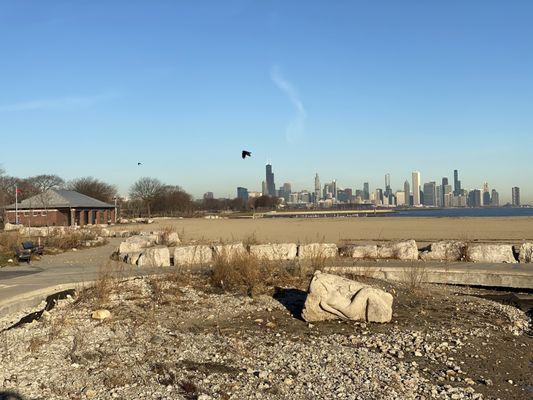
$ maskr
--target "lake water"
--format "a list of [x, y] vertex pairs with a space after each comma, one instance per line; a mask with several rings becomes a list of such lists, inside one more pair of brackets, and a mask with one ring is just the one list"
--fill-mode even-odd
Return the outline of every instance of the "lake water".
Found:
[[390, 216], [401, 217], [480, 217], [533, 217], [533, 208], [512, 208], [461, 208], [439, 209], [423, 209], [399, 211], [390, 215]]

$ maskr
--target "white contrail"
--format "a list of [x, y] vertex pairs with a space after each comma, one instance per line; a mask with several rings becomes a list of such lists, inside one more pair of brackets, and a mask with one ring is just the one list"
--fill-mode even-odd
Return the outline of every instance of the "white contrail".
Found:
[[295, 88], [288, 80], [284, 78], [278, 66], [273, 66], [271, 69], [271, 78], [274, 83], [281, 91], [285, 93], [296, 110], [296, 114], [292, 120], [288, 124], [286, 128], [286, 140], [291, 143], [303, 138], [305, 127], [305, 122], [307, 115], [305, 108]]
[[42, 99], [4, 105], [0, 105], [0, 112], [21, 111], [48, 110], [58, 110], [62, 111], [67, 110], [88, 108], [101, 101], [111, 99], [117, 97], [117, 95], [112, 93], [110, 94], [103, 94], [92, 96], [87, 96], [67, 97], [47, 99]]

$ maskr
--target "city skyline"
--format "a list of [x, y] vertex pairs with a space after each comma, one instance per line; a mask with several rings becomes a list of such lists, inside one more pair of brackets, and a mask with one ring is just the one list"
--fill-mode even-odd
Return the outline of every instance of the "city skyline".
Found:
[[[336, 179], [325, 183], [320, 187], [321, 178], [319, 172], [315, 173], [313, 185], [292, 190], [292, 183], [285, 181], [282, 186], [275, 184], [272, 163], [268, 162], [265, 166], [266, 179], [270, 183], [267, 188], [266, 181], [262, 181], [262, 190], [245, 189], [256, 196], [261, 195], [273, 196], [272, 188], [274, 188], [274, 196], [284, 198], [286, 202], [293, 202], [291, 195], [300, 194], [309, 199], [303, 202], [316, 203], [320, 200], [328, 199], [326, 193], [331, 193], [333, 199], [338, 200], [337, 193], [349, 191], [350, 202], [359, 196], [358, 201], [372, 202], [378, 205], [400, 205], [445, 207], [484, 206], [500, 206], [511, 204], [517, 206], [530, 204], [523, 200], [521, 187], [512, 186], [508, 197], [499, 189], [492, 186], [486, 181], [479, 187], [465, 187], [459, 177], [460, 173], [458, 169], [453, 170], [453, 186], [449, 184], [450, 179], [446, 176], [436, 179], [425, 181], [420, 171], [411, 171], [411, 182], [407, 180], [396, 188], [391, 183], [391, 172], [384, 173], [384, 185], [378, 185], [372, 190], [369, 182], [364, 182], [360, 185], [339, 185]], [[381, 202], [376, 202], [376, 198], [380, 198]], [[408, 190], [410, 198], [405, 194]], [[419, 190], [414, 190], [417, 185]]]

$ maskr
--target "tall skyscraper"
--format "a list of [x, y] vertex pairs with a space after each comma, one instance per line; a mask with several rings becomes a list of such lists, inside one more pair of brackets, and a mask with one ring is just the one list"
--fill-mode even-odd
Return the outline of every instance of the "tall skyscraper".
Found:
[[264, 196], [268, 195], [268, 190], [266, 181], [262, 181], [262, 195]]
[[405, 202], [406, 205], [409, 206], [411, 205], [410, 185], [407, 179], [404, 183]]
[[518, 187], [513, 187], [512, 190], [512, 205], [517, 207], [521, 206], [520, 193], [520, 188]]
[[499, 202], [499, 193], [494, 189], [492, 189], [491, 196], [491, 200], [490, 205], [494, 207], [499, 207], [500, 203]]
[[486, 181], [483, 186], [482, 200], [482, 204], [483, 206], [487, 206], [491, 205], [491, 197], [488, 184]]
[[370, 196], [369, 183], [367, 182], [365, 182], [363, 186], [363, 200], [370, 200]]
[[459, 180], [458, 171], [459, 170], [454, 170], [454, 196], [459, 196], [462, 194], [461, 187], [461, 181]]
[[334, 179], [331, 184], [332, 197], [336, 199], [337, 197], [337, 183], [335, 179]]
[[475, 190], [470, 191], [468, 197], [468, 206], [471, 207], [481, 207], [482, 205], [482, 191], [478, 189], [473, 189]]
[[415, 170], [412, 174], [412, 178], [413, 202], [413, 206], [417, 206], [421, 205], [420, 192], [420, 185], [421, 177], [420, 172], [416, 171]]
[[424, 205], [429, 206], [436, 206], [436, 183], [434, 182], [424, 183]]
[[274, 179], [274, 175], [272, 171], [272, 166], [270, 163], [266, 165], [266, 176], [267, 194], [272, 197], [276, 197], [276, 189]]
[[320, 199], [320, 181], [318, 173], [316, 173], [314, 181], [314, 200], [317, 204]]

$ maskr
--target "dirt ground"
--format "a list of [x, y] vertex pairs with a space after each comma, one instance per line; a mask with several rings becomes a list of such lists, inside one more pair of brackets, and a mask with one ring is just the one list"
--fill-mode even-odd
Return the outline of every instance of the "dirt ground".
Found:
[[[0, 356], [1, 365], [8, 367], [0, 374], [0, 386], [20, 393], [28, 398], [84, 398], [237, 399], [258, 398], [273, 399], [356, 398], [367, 399], [428, 398], [525, 400], [531, 398], [533, 391], [531, 368], [533, 357], [531, 331], [524, 331], [525, 316], [518, 309], [485, 299], [499, 293], [485, 290], [430, 285], [414, 288], [403, 284], [357, 277], [394, 295], [393, 321], [385, 325], [348, 321], [334, 321], [309, 324], [302, 320], [301, 311], [305, 301], [307, 279], [293, 284], [267, 288], [265, 293], [251, 297], [223, 292], [211, 286], [205, 274], [197, 272], [189, 275], [143, 278], [110, 286], [103, 283], [93, 291], [53, 309], [33, 322], [0, 332], [0, 339], [10, 344]], [[102, 307], [110, 310], [112, 317], [102, 322], [90, 320], [91, 310]]]
[[361, 218], [283, 219], [157, 219], [153, 225], [119, 225], [113, 228], [117, 230], [126, 229], [156, 230], [171, 226], [186, 240], [233, 241], [247, 240], [253, 237], [260, 242], [332, 242], [336, 243], [349, 242], [361, 242], [379, 240], [383, 241], [413, 239], [420, 243], [424, 243], [446, 239], [455, 239], [471, 241], [506, 242], [518, 243], [523, 240], [533, 240], [533, 218], [456, 218], [360, 217]]

